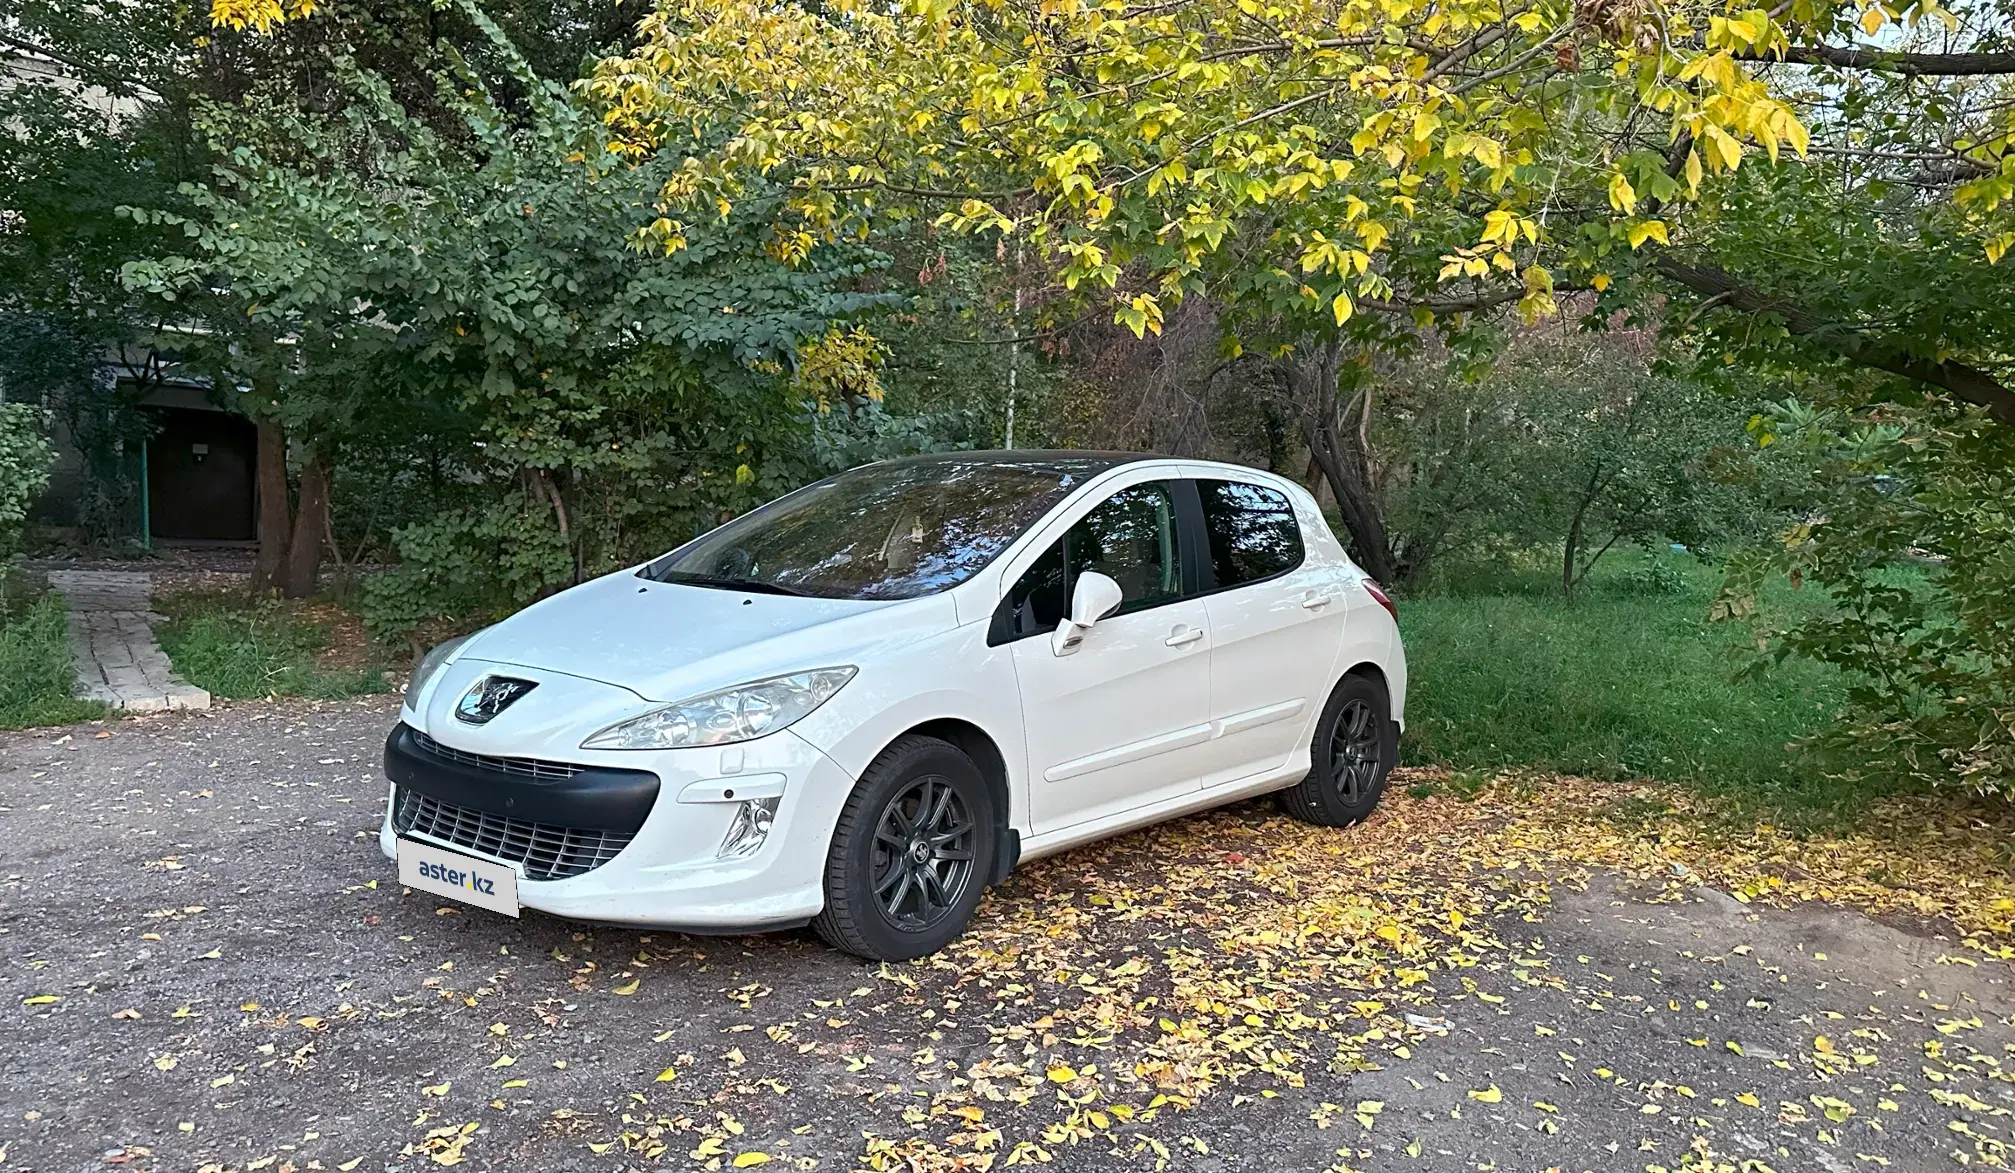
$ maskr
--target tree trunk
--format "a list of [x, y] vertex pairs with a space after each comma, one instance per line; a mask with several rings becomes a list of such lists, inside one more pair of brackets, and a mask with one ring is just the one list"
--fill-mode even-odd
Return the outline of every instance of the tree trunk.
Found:
[[1572, 599], [1577, 579], [1575, 572], [1579, 544], [1581, 539], [1584, 511], [1578, 508], [1572, 520], [1563, 545], [1562, 578], [1563, 595], [1568, 601]]
[[300, 498], [281, 582], [281, 590], [289, 598], [309, 598], [315, 593], [326, 533], [330, 480], [327, 466], [320, 452], [311, 452], [304, 463], [300, 478]]
[[1582, 544], [1585, 520], [1589, 510], [1600, 496], [1604, 488], [1602, 467], [1599, 462], [1591, 473], [1590, 480], [1575, 508], [1563, 546], [1562, 581], [1564, 598], [1571, 600], [1581, 575], [1577, 573], [1578, 552]]
[[1351, 541], [1352, 550], [1361, 566], [1377, 581], [1390, 585], [1396, 581], [1395, 564], [1378, 505], [1368, 486], [1355, 475], [1355, 462], [1339, 454], [1333, 427], [1316, 424], [1310, 428], [1310, 445], [1335, 498]]
[[257, 531], [258, 548], [250, 582], [252, 593], [267, 593], [280, 588], [283, 569], [287, 563], [289, 533], [292, 527], [286, 466], [287, 443], [284, 428], [276, 422], [262, 419], [257, 421], [257, 458], [256, 475], [258, 502]]
[[1371, 478], [1368, 427], [1357, 429], [1346, 438], [1341, 431], [1337, 395], [1342, 357], [1340, 343], [1333, 340], [1311, 345], [1280, 363], [1280, 372], [1288, 385], [1312, 462], [1320, 469], [1341, 514], [1355, 559], [1373, 578], [1389, 585], [1396, 580], [1396, 563]]

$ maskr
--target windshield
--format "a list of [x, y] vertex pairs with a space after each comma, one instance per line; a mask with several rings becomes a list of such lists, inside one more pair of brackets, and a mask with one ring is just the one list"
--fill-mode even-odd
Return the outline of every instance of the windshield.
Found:
[[962, 583], [993, 561], [1011, 542], [1085, 480], [1110, 466], [1111, 460], [1091, 458], [1025, 459], [957, 456], [887, 462], [855, 469], [813, 484], [731, 522], [666, 556], [644, 573], [655, 580], [778, 593], [867, 600], [906, 599], [942, 591]]

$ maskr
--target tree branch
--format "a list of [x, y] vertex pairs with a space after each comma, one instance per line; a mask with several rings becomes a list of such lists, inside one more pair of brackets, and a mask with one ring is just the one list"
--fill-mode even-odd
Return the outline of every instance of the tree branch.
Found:
[[1766, 62], [1775, 61], [1806, 65], [1829, 65], [1839, 68], [1868, 70], [1918, 76], [1976, 76], [2015, 74], [2015, 53], [1910, 53], [1821, 45], [1794, 45], [1780, 54], [1774, 51], [1758, 52], [1752, 50], [1736, 54], [1741, 59]]
[[25, 39], [0, 29], [0, 45], [10, 46], [19, 51], [42, 57], [75, 71], [80, 80], [95, 81], [110, 88], [129, 87], [148, 94], [157, 93], [150, 84], [120, 72], [104, 69], [65, 53]]
[[1743, 312], [1774, 317], [1794, 336], [1805, 338], [1851, 362], [1944, 389], [1962, 401], [1982, 407], [2000, 423], [2015, 427], [2015, 392], [1988, 371], [1955, 360], [1932, 360], [1919, 357], [1845, 326], [1825, 322], [1802, 307], [1781, 302], [1739, 281], [1735, 276], [1711, 265], [1692, 265], [1666, 254], [1654, 261], [1654, 271], [1686, 288]]

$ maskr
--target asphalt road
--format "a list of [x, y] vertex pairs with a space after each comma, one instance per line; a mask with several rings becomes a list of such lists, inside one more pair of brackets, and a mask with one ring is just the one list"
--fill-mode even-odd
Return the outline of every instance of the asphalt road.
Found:
[[[1097, 931], [1040, 978], [981, 987], [956, 963], [869, 967], [827, 950], [807, 933], [707, 939], [580, 926], [534, 914], [516, 922], [401, 890], [374, 840], [385, 790], [376, 757], [393, 708], [374, 702], [258, 705], [0, 737], [0, 1170], [427, 1170], [439, 1165], [598, 1170], [752, 1165], [930, 1170], [1044, 1163], [1063, 1169], [1804, 1170], [1979, 1168], [2015, 1158], [2015, 1005], [2008, 971], [1940, 940], [1832, 909], [1759, 910], [1703, 890], [1679, 901], [1613, 876], [1556, 884], [1542, 910], [1507, 909], [1492, 928], [1503, 946], [1435, 973], [1373, 1057], [1302, 1064], [1306, 1077], [1225, 1081], [1206, 1096], [1116, 1108], [1082, 1090], [1138, 1057], [1135, 1031], [1046, 1014], [1157, 951], [1110, 900], [1082, 907]], [[1140, 835], [1035, 865], [990, 900], [982, 915], [1000, 919], [1072, 875], [1095, 871], [1153, 888], [1169, 841]], [[1259, 804], [1197, 824], [1196, 834], [1264, 844], [1269, 812]]]

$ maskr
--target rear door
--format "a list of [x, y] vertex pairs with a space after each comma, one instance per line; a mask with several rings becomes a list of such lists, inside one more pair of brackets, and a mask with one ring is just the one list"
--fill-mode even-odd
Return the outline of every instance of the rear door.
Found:
[[1193, 480], [1207, 554], [1204, 602], [1213, 638], [1210, 709], [1213, 732], [1201, 783], [1208, 788], [1280, 768], [1288, 759], [1326, 697], [1352, 594], [1347, 566], [1332, 564], [1304, 534], [1304, 520], [1286, 491], [1257, 481], [1201, 477]]
[[[1210, 643], [1206, 607], [1190, 594], [1196, 570], [1186, 565], [1176, 480], [1137, 483], [1115, 491], [1050, 543], [1014, 580], [995, 617], [990, 643], [1010, 643], [1017, 673], [1030, 768], [1030, 819], [1038, 835], [1196, 791], [1200, 785], [1198, 749], [1209, 740]], [[1121, 585], [1123, 602], [1115, 613], [1099, 620], [1073, 653], [1055, 656], [1049, 636], [1067, 611], [1077, 576], [1090, 569], [1105, 573]]]

